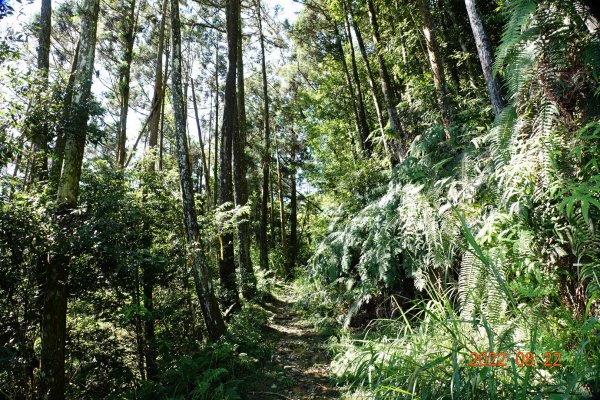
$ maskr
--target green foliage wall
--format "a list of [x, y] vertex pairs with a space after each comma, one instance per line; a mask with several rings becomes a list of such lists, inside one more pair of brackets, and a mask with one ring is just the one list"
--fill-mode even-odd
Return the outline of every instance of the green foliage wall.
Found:
[[[572, 394], [597, 390], [598, 378], [585, 370], [599, 367], [597, 340], [600, 265], [598, 221], [600, 215], [597, 135], [600, 127], [597, 111], [600, 43], [597, 36], [589, 34], [572, 3], [553, 1], [503, 1], [501, 11], [507, 20], [497, 53], [496, 72], [504, 81], [509, 104], [493, 123], [455, 96], [461, 121], [454, 127], [457, 143], [446, 143], [436, 126], [421, 130], [410, 146], [409, 156], [396, 168], [384, 194], [357, 212], [332, 209], [330, 229], [311, 260], [311, 276], [325, 291], [324, 298], [332, 304], [342, 301], [345, 317], [328, 314], [347, 327], [363, 309], [389, 309], [382, 315], [373, 312], [370, 317], [399, 317], [407, 307], [402, 298], [414, 298], [411, 286], [419, 293], [418, 310], [391, 324], [408, 335], [409, 329], [419, 329], [412, 339], [398, 335], [398, 344], [386, 344], [385, 336], [341, 347], [339, 357], [343, 380], [373, 388], [389, 385], [387, 394], [412, 394], [428, 398], [447, 395], [456, 398], [476, 398], [484, 393], [502, 399], [500, 392], [461, 392], [442, 383], [443, 367], [416, 361], [417, 340], [430, 340], [443, 359], [443, 348], [454, 348], [447, 357], [466, 357], [465, 351], [433, 335], [435, 322], [466, 341], [473, 340], [470, 349], [478, 352], [486, 342], [509, 340], [517, 350], [525, 337], [532, 343], [557, 337], [575, 347], [560, 347], [572, 356], [570, 373], [551, 375], [563, 385], [557, 390]], [[410, 359], [424, 371], [420, 383], [392, 375], [402, 373], [397, 360]], [[549, 378], [531, 384], [538, 393], [552, 391]], [[468, 323], [490, 330], [479, 339], [467, 329]], [[469, 381], [475, 371], [459, 371], [455, 368], [456, 379]], [[427, 312], [428, 304], [439, 301], [441, 309]], [[370, 368], [379, 369], [379, 379], [372, 379]], [[513, 329], [516, 324], [524, 324], [521, 336]], [[558, 335], [552, 326], [569, 326]], [[439, 386], [442, 391], [434, 395], [428, 388]], [[415, 104], [423, 94], [413, 90]], [[359, 363], [354, 357], [366, 357]]]

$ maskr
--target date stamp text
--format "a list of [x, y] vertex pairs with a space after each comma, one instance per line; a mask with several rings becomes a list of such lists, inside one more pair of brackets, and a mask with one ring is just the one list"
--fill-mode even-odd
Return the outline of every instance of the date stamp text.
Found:
[[[561, 367], [561, 352], [547, 352], [543, 353], [542, 360], [536, 360], [536, 354], [529, 352], [517, 352], [514, 356], [514, 362], [517, 367], [532, 367], [536, 366], [551, 367]], [[489, 351], [487, 352], [471, 352], [469, 366], [472, 367], [505, 367], [509, 366], [511, 362], [505, 352], [497, 352]]]

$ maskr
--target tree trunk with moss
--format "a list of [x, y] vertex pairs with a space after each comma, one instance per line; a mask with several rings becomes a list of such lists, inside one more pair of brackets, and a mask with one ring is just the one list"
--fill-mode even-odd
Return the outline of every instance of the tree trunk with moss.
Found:
[[[48, 144], [51, 138], [48, 124], [43, 116], [36, 116], [37, 121], [33, 122], [33, 137], [32, 150], [34, 158], [30, 174], [31, 182], [37, 181], [40, 182], [46, 181], [48, 177]], [[50, 61], [51, 27], [51, 21], [52, 9], [51, 0], [42, 0], [41, 4], [40, 21], [40, 26], [38, 38], [38, 42], [37, 65], [40, 77], [40, 92], [45, 92], [48, 88], [48, 77]]]
[[75, 215], [73, 211], [77, 207], [82, 164], [86, 139], [89, 101], [91, 96], [91, 87], [94, 68], [97, 24], [99, 9], [99, 0], [85, 0], [82, 6], [81, 36], [74, 77], [73, 96], [67, 120], [62, 121], [65, 137], [64, 164], [58, 187], [58, 208], [55, 215], [59, 231], [55, 240], [57, 248], [55, 254], [51, 255], [42, 290], [43, 306], [41, 329], [41, 348], [40, 398], [52, 400], [64, 399], [65, 383], [65, 354], [67, 299], [67, 285], [69, 262], [69, 237], [75, 227]]
[[189, 265], [192, 270], [197, 294], [207, 330], [208, 335], [210, 340], [215, 341], [219, 339], [225, 331], [226, 327], [214, 293], [213, 286], [205, 256], [202, 247], [202, 241], [198, 224], [192, 184], [187, 141], [185, 114], [185, 102], [183, 94], [182, 79], [181, 31], [178, 0], [171, 0], [172, 55], [172, 92], [175, 126], [176, 150], [180, 179], [184, 218], [184, 224], [190, 252], [190, 260]]

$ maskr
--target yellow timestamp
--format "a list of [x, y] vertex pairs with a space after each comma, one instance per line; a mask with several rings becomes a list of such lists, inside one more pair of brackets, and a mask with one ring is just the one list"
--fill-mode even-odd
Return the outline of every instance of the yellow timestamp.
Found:
[[[472, 367], [506, 367], [510, 364], [507, 363], [508, 357], [505, 352], [499, 352], [497, 353], [492, 351], [490, 352], [471, 352], [469, 366]], [[517, 367], [533, 367], [539, 365], [537, 364], [536, 355], [532, 352], [517, 352], [514, 356], [514, 362]], [[543, 367], [560, 367], [563, 365], [560, 363], [561, 357], [561, 352], [545, 352], [542, 357], [543, 361]]]

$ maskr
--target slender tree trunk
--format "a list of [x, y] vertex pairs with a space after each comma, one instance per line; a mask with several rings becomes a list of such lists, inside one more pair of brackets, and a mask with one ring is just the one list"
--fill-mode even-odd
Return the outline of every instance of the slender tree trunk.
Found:
[[165, 66], [165, 71], [162, 88], [162, 97], [160, 111], [160, 140], [158, 154], [158, 169], [162, 171], [163, 167], [164, 142], [165, 136], [165, 98], [167, 90], [167, 81], [169, 77], [169, 62], [170, 58], [169, 49], [169, 41], [167, 41], [165, 48], [165, 59], [167, 62]]
[[210, 171], [208, 167], [206, 156], [204, 148], [204, 143], [202, 135], [201, 128], [200, 120], [198, 111], [197, 102], [195, 91], [195, 87], [193, 79], [191, 80], [192, 92], [192, 97], [197, 128], [202, 161], [202, 165], [204, 176], [205, 184], [207, 195], [207, 199], [211, 199], [210, 192]]
[[[159, 170], [163, 170], [163, 164], [164, 142], [164, 110], [165, 106], [164, 95], [164, 91], [163, 93], [163, 100], [161, 106], [161, 115], [160, 130], [159, 153]], [[167, 50], [166, 54], [166, 58], [168, 61], [169, 57], [169, 53]]]
[[298, 248], [297, 217], [297, 203], [296, 158], [297, 146], [298, 146], [296, 133], [292, 127], [290, 158], [290, 226], [289, 249], [287, 253], [287, 261], [288, 265], [287, 270], [288, 275], [292, 274], [296, 267]]
[[[144, 306], [148, 312], [144, 322], [144, 357], [146, 361], [146, 377], [151, 380], [155, 380], [158, 374], [156, 341], [154, 313], [154, 301], [153, 297], [156, 278], [156, 270], [158, 266], [151, 263], [144, 263], [142, 275], [142, 286], [144, 297]], [[158, 42], [157, 49], [157, 61], [155, 75], [154, 91], [151, 112], [149, 118], [149, 133], [148, 144], [150, 152], [154, 152], [158, 144], [158, 131], [162, 106], [164, 99], [163, 65], [162, 60], [164, 49], [165, 26], [167, 17], [167, 0], [163, 0]], [[155, 171], [155, 159], [153, 153], [151, 159], [147, 164], [147, 168], [149, 172]], [[146, 241], [148, 246], [152, 243], [149, 236]], [[146, 188], [144, 191], [144, 201]]]
[[391, 81], [383, 55], [383, 51], [380, 45], [381, 42], [379, 28], [376, 11], [372, 0], [367, 0], [370, 24], [372, 29], [373, 41], [377, 55], [382, 90], [387, 109], [389, 125], [393, 132], [397, 135], [401, 142], [400, 157], [404, 156], [405, 151], [403, 147], [406, 145], [404, 136], [396, 107], [398, 101], [394, 95]]
[[286, 237], [285, 220], [285, 212], [283, 190], [283, 184], [281, 167], [280, 162], [279, 145], [277, 135], [275, 135], [275, 142], [276, 162], [278, 185], [278, 197], [279, 203], [280, 225], [279, 224], [280, 232], [280, 242], [285, 252], [287, 249]]
[[[42, 0], [41, 5], [39, 38], [37, 60], [37, 66], [42, 82], [43, 88], [39, 88], [43, 91], [47, 90], [48, 84], [48, 75], [50, 60], [51, 24], [52, 7], [51, 0]], [[38, 121], [34, 124], [33, 141], [33, 148], [34, 158], [31, 175], [32, 181], [36, 180], [40, 182], [47, 180], [48, 176], [48, 143], [50, 139], [50, 134], [48, 124], [43, 118], [42, 121]]]
[[196, 290], [210, 341], [215, 341], [221, 337], [225, 330], [225, 324], [215, 296], [207, 264], [201, 247], [202, 241], [197, 221], [195, 204], [192, 186], [186, 131], [185, 114], [185, 100], [183, 96], [182, 77], [181, 34], [178, 0], [171, 0], [172, 60], [172, 92], [177, 150], [178, 168], [179, 168], [184, 218], [184, 223], [191, 255], [190, 264], [195, 282]]
[[476, 0], [465, 0], [465, 3], [474, 37], [484, 76], [493, 111], [496, 116], [500, 114], [505, 104], [504, 100], [501, 93], [498, 81], [493, 75], [493, 54], [491, 50], [491, 46], [483, 25], [481, 18], [477, 9]]
[[[44, 182], [48, 180], [48, 145], [51, 138], [48, 123], [44, 117], [38, 119], [34, 124], [32, 149], [34, 158], [32, 165], [31, 178], [32, 183], [36, 180], [39, 182]], [[48, 78], [50, 59], [51, 23], [51, 19], [52, 9], [51, 0], [42, 0], [41, 8], [40, 21], [39, 41], [38, 46], [37, 65], [41, 80], [40, 93], [48, 91]], [[36, 268], [35, 276], [43, 294], [45, 273], [49, 268], [49, 261], [48, 257], [40, 256], [35, 260]], [[33, 397], [35, 389], [33, 382], [33, 367], [28, 375], [31, 376], [31, 387], [25, 390]], [[38, 297], [37, 304], [44, 307], [43, 298]], [[32, 346], [28, 346], [32, 355], [34, 354]]]
[[[142, 329], [142, 324], [140, 312], [139, 311], [135, 314], [134, 325], [136, 338], [137, 364], [141, 380], [146, 380], [146, 372], [144, 364], [145, 364], [144, 360], [145, 350], [144, 337]], [[134, 276], [135, 280], [135, 285], [133, 293], [133, 301], [136, 306], [139, 310], [141, 307], [139, 284], [139, 267], [137, 264], [135, 267], [135, 272]]]
[[[305, 213], [302, 224], [298, 239], [298, 243], [302, 243], [302, 241], [306, 226], [309, 219], [310, 207], [310, 201], [307, 200], [305, 203], [306, 205]], [[309, 244], [310, 243], [310, 239], [308, 239]]]
[[59, 229], [56, 242], [58, 247], [56, 253], [52, 255], [46, 273], [45, 285], [42, 289], [43, 305], [41, 328], [41, 362], [40, 395], [41, 399], [64, 399], [65, 391], [65, 355], [67, 295], [69, 236], [73, 231], [75, 223], [73, 211], [77, 205], [82, 162], [86, 138], [89, 99], [91, 95], [91, 87], [95, 56], [96, 32], [99, 8], [99, 0], [85, 0], [81, 9], [81, 39], [74, 81], [73, 96], [68, 120], [63, 121], [66, 138], [64, 157], [64, 165], [58, 188], [58, 202], [59, 206], [55, 215]]
[[418, 4], [422, 25], [422, 29], [425, 39], [434, 83], [438, 97], [438, 101], [441, 112], [442, 119], [446, 140], [450, 140], [451, 136], [450, 130], [451, 120], [451, 113], [442, 61], [439, 49], [439, 45], [434, 32], [428, 0], [419, 0]]
[[[356, 101], [356, 97], [353, 83], [349, 71], [346, 61], [344, 52], [342, 44], [341, 36], [337, 25], [335, 26], [336, 40], [336, 47], [339, 53], [340, 59], [346, 80], [347, 85], [350, 98], [350, 103], [354, 117], [355, 128], [356, 132], [356, 136], [360, 138], [361, 135], [360, 130], [360, 118]], [[354, 137], [350, 134], [350, 138], [351, 148], [355, 159], [357, 155], [355, 146]]]
[[[270, 235], [269, 240], [270, 238], [271, 243], [274, 243], [276, 238], [275, 231], [275, 219], [274, 215], [275, 211], [274, 209], [275, 205], [274, 194], [275, 190], [274, 187], [273, 174], [270, 166], [269, 182], [269, 186], [270, 200], [269, 205], [270, 205], [269, 209], [270, 219], [269, 223], [270, 229]], [[271, 162], [271, 155], [269, 155], [269, 162]]]
[[[233, 144], [234, 181], [236, 206], [241, 207], [247, 206], [248, 201], [247, 164], [245, 149], [247, 145], [247, 124], [245, 104], [245, 91], [244, 76], [243, 53], [243, 29], [240, 15], [237, 49], [237, 56], [238, 60], [237, 65], [238, 70], [237, 77], [238, 128]], [[255, 295], [256, 289], [256, 280], [250, 256], [250, 238], [248, 217], [242, 216], [238, 219], [237, 226], [238, 252], [239, 261], [240, 277], [242, 295], [247, 299], [251, 298]]]
[[264, 152], [262, 158], [262, 188], [259, 233], [260, 266], [265, 272], [268, 268], [268, 250], [267, 227], [269, 184], [270, 138], [269, 107], [268, 83], [267, 79], [265, 49], [263, 29], [262, 28], [261, 1], [256, 0], [257, 15], [259, 30], [259, 37], [261, 53], [262, 89], [263, 93], [263, 110]]
[[117, 152], [117, 163], [120, 168], [124, 167], [126, 159], [126, 148], [125, 148], [127, 137], [127, 121], [129, 105], [130, 84], [131, 70], [131, 65], [133, 58], [133, 47], [135, 38], [136, 22], [135, 9], [136, 11], [136, 0], [131, 0], [129, 11], [128, 15], [124, 17], [124, 47], [123, 62], [119, 67], [119, 81], [120, 103], [120, 115], [118, 129]]
[[372, 152], [373, 148], [372, 142], [368, 139], [370, 132], [364, 101], [361, 82], [358, 72], [355, 53], [350, 24], [347, 13], [345, 13], [345, 19], [344, 24], [346, 32], [346, 36], [349, 48], [352, 72], [355, 84], [357, 97], [357, 102], [360, 130], [359, 143], [362, 151], [365, 155], [370, 156]]
[[164, 100], [163, 77], [163, 62], [165, 35], [165, 28], [167, 16], [167, 0], [163, 0], [162, 7], [162, 16], [160, 24], [157, 48], [157, 52], [155, 73], [154, 90], [152, 102], [152, 106], [148, 124], [149, 132], [149, 140], [148, 140], [150, 149], [154, 149], [158, 143], [159, 125], [162, 107]]
[[368, 57], [365, 44], [361, 32], [357, 23], [353, 15], [352, 22], [353, 26], [360, 52], [362, 58], [366, 69], [369, 86], [370, 88], [378, 122], [378, 124], [385, 148], [387, 155], [391, 156], [390, 150], [388, 145], [388, 141], [385, 134], [384, 122], [381, 110], [381, 106], [376, 87], [373, 72]]
[[[208, 127], [209, 131], [207, 146], [208, 147], [207, 162], [209, 169], [212, 168], [212, 140], [213, 114], [213, 97], [211, 92], [210, 96], [209, 115]], [[212, 197], [208, 198], [207, 199], [208, 203], [212, 204]], [[210, 209], [210, 204], [209, 207]]]
[[218, 160], [219, 154], [218, 150], [219, 136], [219, 129], [218, 125], [219, 119], [219, 51], [218, 40], [217, 42], [215, 56], [215, 126], [214, 135], [215, 139], [214, 146], [214, 164], [213, 168], [214, 188], [214, 197], [213, 202], [215, 206], [218, 204], [219, 182], [218, 181]]
[[[226, 9], [228, 52], [228, 67], [225, 85], [225, 98], [221, 133], [220, 168], [219, 202], [221, 206], [234, 203], [232, 162], [233, 140], [238, 127], [236, 86], [237, 58], [239, 26], [238, 28], [240, 7], [239, 0], [227, 0]], [[228, 227], [221, 235], [220, 241], [221, 247], [219, 267], [221, 286], [221, 300], [226, 309], [239, 304], [234, 251], [234, 234]]]
[[39, 44], [37, 56], [37, 67], [46, 82], [48, 81], [48, 74], [50, 62], [51, 27], [52, 4], [51, 0], [41, 0], [40, 26], [39, 35]]

